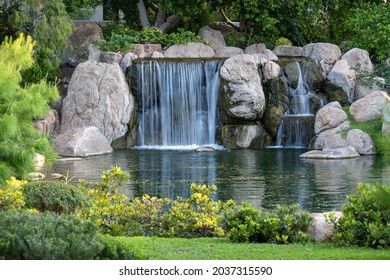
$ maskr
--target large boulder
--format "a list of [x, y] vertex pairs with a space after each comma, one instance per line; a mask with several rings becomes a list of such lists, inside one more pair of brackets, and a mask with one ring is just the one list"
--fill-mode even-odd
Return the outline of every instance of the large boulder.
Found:
[[331, 102], [321, 108], [317, 113], [315, 119], [314, 130], [315, 128], [315, 133], [318, 134], [323, 131], [326, 130], [335, 128], [341, 125], [345, 122], [346, 122], [348, 118], [347, 115], [342, 109], [341, 105], [337, 102]]
[[164, 53], [164, 57], [169, 58], [211, 58], [215, 56], [215, 52], [214, 51], [211, 47], [206, 45], [202, 43], [190, 43], [186, 45], [173, 45], [168, 48]]
[[304, 55], [313, 59], [317, 61], [321, 64], [325, 74], [328, 74], [333, 66], [341, 57], [341, 52], [340, 48], [336, 45], [328, 43], [313, 43], [306, 45], [303, 47], [303, 51]]
[[296, 57], [300, 57], [304, 56], [303, 48], [301, 47], [294, 46], [280, 45], [281, 46], [277, 46], [273, 51], [275, 55], [279, 57], [283, 56]]
[[[312, 223], [308, 230], [308, 232], [313, 238], [316, 242], [332, 242], [334, 238], [334, 228], [333, 224], [325, 218], [331, 214], [330, 212], [325, 212], [327, 213], [312, 213], [311, 216], [313, 219]], [[336, 221], [342, 216], [342, 212], [334, 212], [333, 214], [336, 219]]]
[[226, 47], [226, 43], [221, 31], [213, 29], [208, 26], [204, 26], [199, 30], [198, 35], [199, 35], [201, 39], [207, 41], [207, 45], [211, 47], [214, 51], [215, 50], [222, 47]]
[[228, 58], [233, 56], [238, 55], [243, 53], [243, 50], [241, 48], [233, 47], [221, 47], [215, 50], [215, 57], [222, 58]]
[[225, 61], [220, 70], [220, 74], [222, 79], [223, 88], [222, 99], [228, 115], [234, 118], [246, 120], [253, 120], [260, 119], [263, 115], [265, 108], [265, 98], [258, 72], [257, 65], [254, 57], [246, 54], [241, 54], [230, 58]]
[[374, 155], [376, 154], [376, 150], [375, 148], [372, 140], [368, 134], [358, 129], [350, 129], [346, 137], [347, 145], [354, 147], [357, 152], [361, 155]]
[[257, 43], [259, 44], [254, 44], [247, 46], [244, 50], [244, 54], [251, 54], [251, 55], [255, 54], [264, 53], [264, 52], [266, 49], [266, 45], [261, 43]]
[[101, 60], [99, 61], [112, 64], [115, 63], [120, 64], [121, 60], [122, 60], [123, 56], [121, 53], [115, 52], [101, 52]]
[[348, 147], [347, 142], [343, 136], [341, 134], [341, 129], [337, 128], [333, 129], [329, 129], [322, 132], [315, 136], [313, 140], [312, 141], [311, 148], [318, 150], [328, 149], [343, 148]]
[[382, 116], [383, 110], [388, 102], [389, 104], [390, 98], [385, 91], [374, 91], [369, 94], [351, 104], [350, 109], [351, 114], [357, 122], [366, 122], [372, 120], [378, 119]]
[[137, 57], [142, 58], [149, 58], [153, 56], [156, 52], [161, 53], [163, 52], [161, 44], [132, 44], [132, 51]]
[[368, 53], [366, 50], [364, 50], [357, 48], [353, 48], [344, 54], [341, 59], [348, 61], [348, 63], [352, 68], [361, 73], [370, 74], [373, 72], [374, 68]]
[[129, 88], [122, 71], [118, 64], [97, 63], [93, 61], [88, 61], [78, 65], [73, 75], [69, 84], [67, 97], [63, 100], [61, 124], [61, 130], [65, 131], [87, 126], [96, 126], [105, 136], [110, 143], [125, 134], [127, 130], [127, 125], [134, 109], [134, 98], [130, 93]]
[[57, 111], [52, 109], [49, 112], [42, 120], [38, 120], [34, 121], [34, 127], [40, 132], [44, 135], [55, 137], [57, 134], [59, 126], [59, 117]]
[[351, 104], [356, 98], [355, 94], [356, 78], [356, 72], [351, 66], [346, 59], [342, 59], [337, 61], [327, 77], [327, 81], [326, 86], [327, 90], [327, 94], [330, 100], [334, 101], [338, 101], [343, 104]]
[[275, 79], [276, 78], [280, 75], [281, 71], [281, 69], [279, 65], [273, 61], [269, 61], [265, 63], [263, 69], [262, 68], [263, 76], [266, 81]]
[[271, 139], [264, 129], [259, 125], [230, 125], [222, 127], [222, 143], [224, 147], [231, 148], [258, 148], [270, 145], [271, 143]]
[[69, 45], [75, 48], [72, 52], [72, 55], [68, 59], [68, 61], [64, 61], [74, 66], [89, 59], [89, 47], [92, 42], [98, 39], [104, 38], [103, 36], [101, 28], [98, 24], [90, 22], [79, 22], [74, 24], [76, 28], [74, 32], [69, 39]]
[[87, 126], [89, 127], [85, 127], [67, 130], [53, 140], [53, 148], [58, 154], [62, 156], [77, 157], [83, 157], [95, 155], [99, 155], [109, 153], [113, 151], [108, 141], [104, 135], [100, 132], [98, 128], [91, 126]]

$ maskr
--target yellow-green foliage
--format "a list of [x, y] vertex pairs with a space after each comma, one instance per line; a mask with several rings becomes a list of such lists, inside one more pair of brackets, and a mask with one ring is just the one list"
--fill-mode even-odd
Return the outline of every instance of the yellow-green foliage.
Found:
[[11, 177], [8, 181], [7, 179], [4, 185], [0, 185], [0, 209], [1, 211], [10, 210], [17, 210], [21, 209], [25, 206], [25, 202], [22, 189], [23, 190], [22, 186], [28, 182], [24, 180], [18, 180], [14, 178], [16, 177]]
[[30, 36], [25, 38], [22, 33], [16, 40], [6, 39], [0, 46], [0, 158], [0, 183], [4, 183], [4, 181], [12, 176], [19, 178], [23, 178], [30, 172], [34, 170], [33, 158], [36, 152], [43, 154], [47, 157], [53, 155], [50, 143], [47, 138], [42, 136], [33, 126], [32, 122], [34, 119], [41, 118], [47, 114], [50, 109], [50, 103], [59, 97], [57, 87], [48, 85], [45, 81], [27, 86], [23, 87], [20, 84], [22, 80], [21, 71], [27, 69], [32, 66], [33, 62], [32, 56], [34, 44]]
[[161, 221], [164, 229], [163, 236], [173, 237], [177, 236], [186, 237], [224, 236], [225, 232], [221, 225], [222, 223], [222, 214], [224, 210], [235, 205], [235, 203], [231, 200], [225, 203], [218, 201], [212, 201], [211, 196], [213, 192], [217, 189], [215, 185], [208, 187], [205, 185], [201, 185], [191, 184], [191, 190], [192, 194], [188, 199], [180, 198], [172, 202], [172, 206], [169, 212], [166, 213], [162, 216]]
[[126, 236], [151, 235], [169, 237], [189, 237], [212, 236], [224, 236], [225, 233], [221, 225], [223, 211], [235, 204], [232, 200], [225, 203], [212, 201], [211, 197], [216, 188], [215, 186], [196, 185], [192, 183], [191, 187], [192, 195], [188, 198], [183, 198], [179, 197], [174, 201], [167, 198], [150, 197], [147, 193], [140, 198], [135, 198], [131, 199], [118, 191], [117, 187], [123, 183], [123, 180], [128, 178], [128, 174], [124, 172], [117, 167], [113, 167], [112, 169], [103, 173], [102, 177], [103, 183], [91, 185], [82, 184], [93, 203], [90, 207], [79, 212], [79, 217], [94, 221], [99, 227], [101, 232], [116, 236]]

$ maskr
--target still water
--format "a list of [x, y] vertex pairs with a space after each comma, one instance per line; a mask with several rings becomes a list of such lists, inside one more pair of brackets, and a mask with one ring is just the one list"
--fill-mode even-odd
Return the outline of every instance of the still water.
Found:
[[174, 198], [178, 196], [187, 197], [190, 193], [189, 187], [191, 183], [209, 185], [214, 184], [218, 187], [214, 200], [224, 200], [232, 199], [238, 202], [247, 201], [256, 207], [270, 209], [279, 204], [299, 203], [303, 209], [313, 212], [329, 211], [335, 209], [339, 209], [346, 200], [346, 196], [357, 191], [358, 182], [390, 184], [388, 163], [381, 157], [367, 156], [354, 159], [332, 160], [303, 160], [298, 157], [306, 150], [296, 149], [256, 149], [220, 150], [212, 152], [197, 152], [193, 150], [155, 150], [133, 149], [122, 151], [116, 151], [111, 154], [86, 158], [78, 161], [59, 161], [42, 171], [49, 177], [52, 173], [56, 172], [73, 177], [72, 182], [82, 179], [93, 181], [100, 181], [100, 176], [102, 171], [116, 165], [129, 172], [131, 177], [124, 191], [132, 197], [138, 197], [146, 193], [154, 196]]

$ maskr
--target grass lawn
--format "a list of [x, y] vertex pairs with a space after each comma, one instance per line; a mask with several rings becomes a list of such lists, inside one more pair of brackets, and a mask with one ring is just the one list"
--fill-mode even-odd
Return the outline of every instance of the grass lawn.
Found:
[[331, 244], [310, 243], [305, 245], [301, 244], [278, 245], [274, 244], [234, 243], [226, 238], [196, 238], [192, 239], [174, 238], [140, 237], [120, 237], [115, 239], [120, 242], [135, 253], [142, 258], [152, 260], [390, 260], [390, 249], [378, 249], [354, 247], [344, 247]]

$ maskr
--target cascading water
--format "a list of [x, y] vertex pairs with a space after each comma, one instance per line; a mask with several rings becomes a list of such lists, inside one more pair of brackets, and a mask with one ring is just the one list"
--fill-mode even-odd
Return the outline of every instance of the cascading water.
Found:
[[215, 143], [217, 101], [220, 87], [219, 74], [220, 61], [172, 62], [151, 60], [137, 63], [138, 81], [139, 124], [138, 141], [138, 146], [176, 146], [207, 145]]
[[310, 91], [310, 89], [303, 76], [300, 63], [296, 62], [298, 74], [297, 88], [290, 87], [290, 100], [289, 109], [285, 112], [285, 116], [280, 125], [277, 133], [276, 146], [300, 148], [306, 148], [309, 144], [314, 132], [314, 112], [312, 106], [313, 100], [319, 100], [320, 106], [321, 108], [323, 105], [323, 99]]

